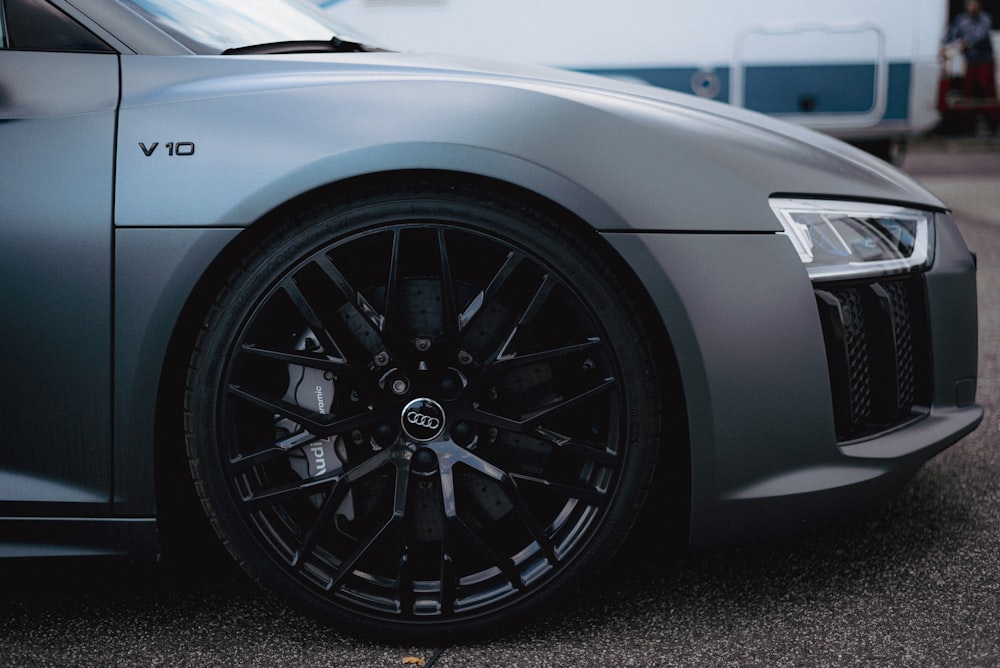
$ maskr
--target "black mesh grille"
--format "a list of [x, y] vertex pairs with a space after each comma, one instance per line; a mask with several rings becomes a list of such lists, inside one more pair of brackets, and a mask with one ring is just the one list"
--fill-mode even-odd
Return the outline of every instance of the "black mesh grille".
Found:
[[919, 275], [875, 282], [819, 284], [815, 291], [824, 333], [834, 404], [835, 423], [838, 441], [844, 442], [866, 437], [902, 424], [923, 413], [930, 396], [929, 339], [923, 283]]

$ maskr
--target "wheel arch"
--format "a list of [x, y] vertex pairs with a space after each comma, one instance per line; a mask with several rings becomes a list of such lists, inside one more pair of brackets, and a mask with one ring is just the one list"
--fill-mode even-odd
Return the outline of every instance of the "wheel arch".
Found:
[[661, 413], [663, 436], [656, 473], [646, 504], [646, 515], [654, 524], [647, 529], [660, 533], [654, 539], [668, 538], [671, 543], [686, 541], [689, 527], [690, 491], [690, 446], [685, 395], [677, 357], [665, 322], [639, 277], [615, 248], [599, 233], [592, 221], [556, 200], [520, 184], [493, 177], [452, 170], [416, 169], [368, 173], [325, 184], [283, 202], [237, 233], [208, 264], [182, 303], [163, 356], [157, 387], [154, 450], [157, 512], [177, 510], [186, 517], [197, 506], [183, 448], [182, 401], [189, 355], [214, 295], [225, 283], [226, 277], [266, 236], [274, 232], [285, 219], [333, 199], [347, 199], [358, 189], [425, 182], [439, 184], [469, 184], [515, 201], [520, 205], [557, 218], [587, 242], [626, 286], [642, 319], [641, 325], [653, 343], [664, 400]]

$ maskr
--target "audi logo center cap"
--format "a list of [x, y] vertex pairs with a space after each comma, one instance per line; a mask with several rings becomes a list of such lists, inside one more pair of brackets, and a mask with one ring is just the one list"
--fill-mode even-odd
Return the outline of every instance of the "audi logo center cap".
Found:
[[410, 402], [404, 407], [401, 417], [401, 424], [403, 432], [414, 441], [427, 442], [437, 439], [444, 430], [445, 422], [445, 414], [443, 408], [436, 401], [426, 398], [418, 398]]

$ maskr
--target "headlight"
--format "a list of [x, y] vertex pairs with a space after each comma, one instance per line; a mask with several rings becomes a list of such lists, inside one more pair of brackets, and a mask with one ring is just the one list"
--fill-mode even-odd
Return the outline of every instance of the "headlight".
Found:
[[897, 206], [854, 202], [774, 198], [770, 204], [807, 269], [810, 279], [844, 278], [898, 273], [929, 267], [933, 259], [933, 213]]

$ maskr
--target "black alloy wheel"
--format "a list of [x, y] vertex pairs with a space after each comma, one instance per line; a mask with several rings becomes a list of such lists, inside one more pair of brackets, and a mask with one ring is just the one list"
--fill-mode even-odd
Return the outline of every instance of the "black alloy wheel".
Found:
[[633, 522], [651, 479], [659, 430], [659, 394], [653, 356], [634, 306], [600, 256], [555, 219], [481, 189], [424, 184], [400, 190], [376, 189], [304, 214], [269, 237], [220, 290], [191, 359], [185, 412], [189, 454], [205, 507], [231, 552], [258, 581], [298, 605], [355, 633], [387, 640], [428, 640], [497, 632], [582, 581], [607, 561]]

